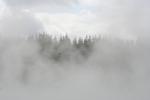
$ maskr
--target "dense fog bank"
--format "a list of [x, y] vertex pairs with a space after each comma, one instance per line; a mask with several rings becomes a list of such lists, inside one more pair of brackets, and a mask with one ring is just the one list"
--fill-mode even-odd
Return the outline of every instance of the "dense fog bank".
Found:
[[[41, 36], [37, 38], [20, 39], [18, 38], [0, 38], [0, 88], [1, 86], [0, 94], [0, 98], [3, 98], [3, 100], [10, 100], [9, 96], [10, 97], [20, 97], [25, 99], [23, 100], [50, 100], [48, 99], [55, 100], [112, 100], [149, 100], [150, 85], [150, 80], [149, 75], [150, 71], [149, 64], [150, 52], [149, 54], [150, 47], [149, 43], [145, 40], [139, 40], [135, 43], [132, 41], [124, 41], [115, 39], [99, 38], [83, 40], [75, 41], [71, 42], [68, 37], [62, 38], [59, 42], [52, 38], [48, 36]], [[16, 93], [12, 93], [14, 89]]]

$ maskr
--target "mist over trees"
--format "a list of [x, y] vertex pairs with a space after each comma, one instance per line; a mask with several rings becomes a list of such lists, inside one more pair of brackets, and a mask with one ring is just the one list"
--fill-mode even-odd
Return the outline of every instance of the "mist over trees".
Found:
[[[77, 40], [71, 41], [68, 36], [63, 36], [58, 42], [58, 39], [48, 35], [44, 34], [40, 34], [39, 36], [35, 37], [31, 36], [26, 39], [1, 39], [0, 47], [0, 51], [1, 57], [0, 55], [1, 73], [1, 81], [5, 80], [6, 81], [19, 80], [23, 82], [27, 83], [34, 80], [31, 76], [36, 77], [39, 82], [42, 78], [41, 76], [45, 77], [39, 72], [43, 71], [43, 72], [47, 71], [47, 75], [52, 73], [48, 71], [50, 67], [51, 68], [54, 68], [56, 71], [58, 67], [61, 69], [68, 68], [66, 69], [75, 68], [82, 68], [86, 67], [91, 68], [96, 68], [104, 70], [104, 72], [114, 72], [119, 74], [123, 74], [124, 77], [129, 77], [135, 74], [136, 70], [141, 68], [145, 71], [149, 71], [148, 69], [148, 64], [149, 64], [148, 60], [150, 57], [149, 51], [150, 47], [148, 43], [147, 42], [138, 40], [137, 43], [133, 43], [133, 41], [125, 41], [116, 39], [100, 38], [102, 37], [94, 38], [90, 38], [84, 39], [80, 38]], [[57, 71], [60, 75], [61, 77], [61, 72]], [[36, 75], [37, 74], [41, 77], [37, 77]]]
[[[73, 41], [67, 36], [62, 37], [60, 40], [51, 36], [43, 34], [38, 35], [40, 36], [35, 37], [31, 36], [27, 38], [7, 38], [9, 39], [1, 37], [0, 42], [0, 86], [2, 87], [2, 91], [9, 87], [14, 87], [20, 85], [23, 87], [49, 87], [54, 88], [49, 90], [52, 94], [56, 95], [55, 92], [63, 92], [65, 96], [63, 99], [68, 98], [72, 99], [76, 93], [76, 100], [80, 98], [84, 98], [88, 97], [95, 98], [94, 100], [101, 98], [104, 100], [111, 100], [107, 97], [112, 95], [115, 100], [118, 95], [125, 98], [125, 100], [132, 100], [138, 97], [145, 97], [149, 98], [149, 94], [148, 96], [150, 85], [149, 87], [150, 82], [149, 75], [150, 70], [149, 66], [150, 52], [149, 54], [150, 46], [146, 39], [137, 40], [136, 43], [133, 41], [125, 41], [117, 39], [105, 38], [97, 37], [99, 38], [88, 38], [84, 39], [80, 38]], [[57, 96], [54, 100], [61, 100]], [[67, 95], [71, 92], [71, 96]], [[90, 94], [90, 96], [86, 96]]]

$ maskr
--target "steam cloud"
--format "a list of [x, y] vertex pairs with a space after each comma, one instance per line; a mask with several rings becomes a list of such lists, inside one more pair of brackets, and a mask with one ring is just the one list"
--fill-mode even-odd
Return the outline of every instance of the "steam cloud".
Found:
[[[0, 0], [0, 68], [0, 99], [5, 100], [56, 100], [149, 100], [150, 98], [149, 94], [150, 90], [150, 80], [149, 76], [150, 71], [149, 64], [150, 55], [149, 34], [150, 30], [149, 29], [149, 1], [147, 0], [105, 0], [37, 0], [15, 0], [11, 1], [7, 0]], [[24, 36], [30, 36], [40, 32], [54, 33], [61, 32], [63, 36], [67, 31], [72, 36], [76, 35], [80, 37], [80, 32], [87, 33], [86, 35], [90, 35], [93, 33], [101, 34], [105, 38], [98, 38], [82, 40], [79, 39], [78, 43], [70, 41], [70, 38], [66, 37], [60, 40], [60, 43], [51, 37], [56, 34], [41, 35], [37, 38], [29, 37], [24, 39]], [[19, 37], [23, 35], [23, 38]]]
[[149, 53], [149, 44], [146, 43], [146, 41], [139, 41], [135, 45], [132, 41], [126, 42], [119, 40], [114, 40], [100, 39], [93, 41], [88, 40], [83, 43], [82, 41], [77, 44], [71, 44], [67, 38], [59, 42], [59, 43], [53, 40], [48, 36], [41, 36], [35, 40], [33, 38], [27, 39], [29, 40], [14, 38], [1, 38], [0, 50], [1, 58], [0, 56], [1, 66], [1, 91], [0, 98], [4, 100], [17, 99], [42, 100], [40, 99], [49, 100], [49, 99], [56, 100], [86, 100], [100, 100], [98, 99], [107, 100], [121, 100], [119, 99], [127, 100], [131, 100], [135, 99], [142, 100], [142, 99], [147, 100], [149, 99], [150, 84], [149, 73], [149, 62], [148, 60], [150, 56]]

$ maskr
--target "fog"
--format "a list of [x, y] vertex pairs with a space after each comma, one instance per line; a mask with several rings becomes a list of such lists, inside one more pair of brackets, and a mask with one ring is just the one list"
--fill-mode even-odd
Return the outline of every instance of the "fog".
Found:
[[150, 70], [149, 66], [150, 52], [150, 39], [149, 35], [150, 29], [149, 30], [150, 22], [149, 18], [150, 16], [150, 2], [147, 0], [0, 0], [0, 99], [3, 100], [149, 100], [150, 98], [149, 94], [150, 90], [150, 80], [149, 76]]
[[0, 99], [5, 100], [65, 100], [149, 100], [149, 95], [150, 89], [149, 82], [150, 84], [149, 71], [149, 60], [150, 56], [149, 51], [150, 47], [147, 41], [143, 39], [139, 40], [135, 43], [132, 41], [125, 41], [117, 39], [101, 38], [95, 38], [92, 40], [88, 39], [83, 42], [82, 41], [71, 43], [67, 37], [66, 37], [59, 42], [46, 35], [42, 35], [35, 39], [36, 38], [31, 37], [27, 39], [17, 38], [0, 38], [0, 66], [1, 70], [0, 77]]

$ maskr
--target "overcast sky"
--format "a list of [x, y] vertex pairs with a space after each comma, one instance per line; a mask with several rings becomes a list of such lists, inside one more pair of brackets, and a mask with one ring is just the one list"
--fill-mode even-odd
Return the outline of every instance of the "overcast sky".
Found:
[[145, 37], [149, 36], [150, 28], [149, 30], [150, 22], [150, 1], [148, 0], [0, 0], [0, 33], [3, 34], [13, 35], [16, 34], [30, 34], [40, 32], [57, 33], [57, 32], [66, 33], [66, 32], [72, 35], [80, 35], [78, 34], [85, 32], [83, 33], [91, 34], [95, 33], [107, 35], [109, 34], [110, 36], [128, 39], [134, 39], [138, 37]]

